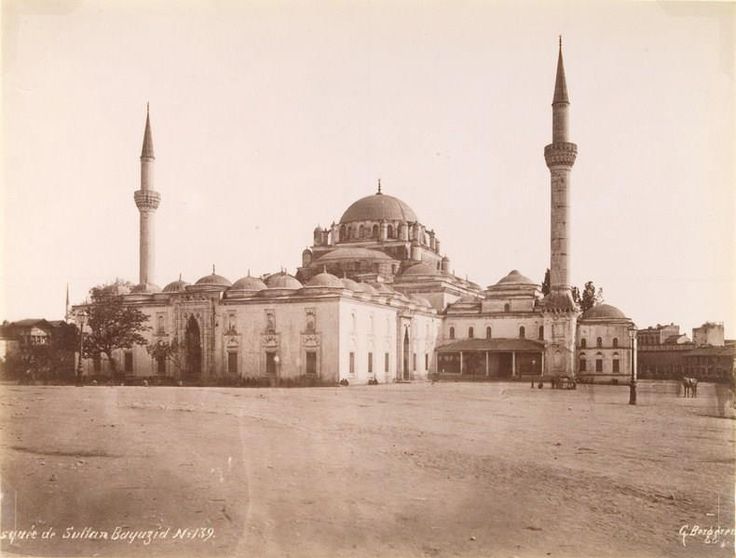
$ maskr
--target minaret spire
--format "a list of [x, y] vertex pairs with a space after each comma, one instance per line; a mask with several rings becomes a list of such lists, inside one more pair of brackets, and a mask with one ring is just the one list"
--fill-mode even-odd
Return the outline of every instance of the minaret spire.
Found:
[[134, 199], [140, 213], [139, 230], [139, 283], [143, 288], [143, 292], [147, 292], [153, 284], [154, 266], [154, 214], [160, 203], [160, 194], [153, 189], [153, 166], [155, 161], [151, 128], [149, 104], [147, 102], [146, 111], [146, 119], [143, 142], [140, 160], [141, 168], [141, 180], [140, 189], [134, 192]]
[[569, 103], [562, 52], [562, 38], [560, 35], [559, 40], [559, 47], [555, 87], [553, 99], [553, 104], [565, 103]]

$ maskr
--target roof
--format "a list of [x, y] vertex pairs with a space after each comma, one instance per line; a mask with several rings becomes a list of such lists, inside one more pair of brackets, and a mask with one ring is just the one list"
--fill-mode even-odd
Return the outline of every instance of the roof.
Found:
[[237, 280], [232, 286], [229, 290], [258, 291], [265, 289], [267, 286], [262, 280], [256, 277], [252, 277], [248, 275]]
[[203, 277], [196, 281], [195, 286], [222, 286], [227, 287], [231, 286], [231, 282], [226, 278], [222, 276], [215, 273], [211, 274]]
[[402, 274], [402, 276], [423, 275], [435, 275], [440, 274], [438, 270], [427, 262], [421, 262], [411, 266], [405, 270]]
[[339, 222], [344, 223], [359, 221], [378, 221], [382, 220], [393, 221], [416, 222], [417, 218], [415, 213], [407, 204], [395, 197], [379, 193], [365, 197], [353, 203], [345, 212]]
[[294, 277], [284, 272], [281, 272], [270, 275], [265, 282], [268, 288], [273, 289], [301, 289], [303, 285]]
[[437, 352], [484, 351], [506, 351], [529, 352], [538, 352], [544, 350], [544, 343], [528, 339], [494, 338], [480, 338], [476, 339], [467, 339], [458, 341], [454, 341], [437, 347]]
[[306, 286], [311, 287], [318, 287], [337, 288], [341, 289], [345, 288], [344, 284], [339, 278], [332, 274], [326, 272], [322, 272], [312, 277], [307, 283]]
[[521, 274], [518, 270], [514, 269], [496, 283], [496, 285], [510, 285], [514, 284], [531, 285], [537, 285], [534, 281], [527, 277]]
[[176, 280], [166, 285], [163, 290], [164, 293], [177, 292], [185, 291], [185, 287], [189, 285], [189, 283], [185, 281], [181, 280]]
[[146, 123], [145, 125], [144, 138], [142, 147], [141, 158], [146, 158], [155, 159], [154, 154], [152, 137], [148, 107], [147, 105]]
[[732, 345], [726, 345], [724, 346], [702, 346], [685, 353], [685, 357], [696, 356], [715, 356], [736, 357], [736, 346]]
[[628, 319], [623, 312], [614, 306], [607, 304], [597, 304], [583, 313], [581, 319], [585, 320], [590, 319]]
[[555, 87], [553, 99], [553, 104], [558, 103], [569, 103], [563, 60], [561, 40], [560, 40]]
[[352, 260], [361, 259], [392, 260], [392, 258], [382, 251], [359, 247], [338, 247], [323, 255], [315, 260], [315, 264], [322, 264], [333, 261], [348, 259]]
[[161, 292], [161, 288], [156, 285], [152, 283], [142, 283], [137, 285], [136, 285], [131, 289], [131, 293], [136, 294], [145, 294], [156, 293]]
[[8, 326], [17, 327], [32, 327], [39, 324], [39, 323], [48, 324], [47, 320], [43, 319], [24, 319], [7, 324]]

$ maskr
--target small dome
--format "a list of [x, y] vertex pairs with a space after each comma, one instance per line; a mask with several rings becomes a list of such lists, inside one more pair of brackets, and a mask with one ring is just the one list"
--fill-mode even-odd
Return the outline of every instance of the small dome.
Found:
[[189, 284], [188, 282], [181, 280], [178, 280], [171, 282], [164, 287], [163, 292], [166, 293], [179, 292], [184, 291]]
[[161, 292], [161, 288], [154, 284], [150, 283], [143, 283], [136, 285], [130, 290], [131, 294], [146, 294], [157, 293]]
[[271, 289], [301, 289], [303, 285], [294, 277], [284, 272], [281, 272], [270, 275], [265, 282], [266, 286]]
[[387, 260], [392, 260], [387, 254], [381, 251], [357, 247], [338, 247], [323, 255], [316, 260], [316, 264], [321, 265], [334, 261], [343, 260], [359, 260], [364, 259]]
[[437, 269], [430, 264], [426, 262], [420, 262], [406, 269], [402, 274], [402, 276], [423, 275], [436, 275], [439, 273]]
[[339, 222], [346, 223], [357, 221], [378, 221], [382, 220], [393, 221], [414, 222], [418, 221], [416, 215], [408, 205], [399, 199], [391, 196], [379, 193], [365, 197], [353, 203], [345, 212]]
[[523, 275], [517, 270], [513, 270], [495, 284], [499, 285], [512, 284], [537, 285], [536, 283], [527, 277]]
[[216, 274], [215, 272], [211, 274], [203, 277], [196, 281], [195, 286], [214, 286], [227, 287], [231, 286], [231, 282], [224, 277]]
[[377, 293], [376, 289], [369, 284], [364, 282], [359, 282], [361, 283], [356, 283], [358, 286], [358, 292], [360, 292], [368, 294], [377, 294]]
[[353, 280], [348, 278], [342, 278], [340, 280], [344, 287], [354, 292], [361, 292], [361, 289], [359, 284]]
[[307, 287], [317, 287], [340, 288], [340, 289], [345, 288], [342, 281], [336, 276], [326, 272], [321, 272], [310, 279], [307, 283]]
[[102, 288], [102, 292], [106, 295], [116, 296], [129, 294], [131, 292], [131, 288], [129, 283], [120, 281], [115, 282]]
[[623, 312], [614, 306], [607, 304], [597, 304], [583, 313], [580, 319], [628, 319]]
[[372, 282], [371, 285], [377, 292], [381, 294], [392, 295], [395, 293], [395, 290], [386, 284], [381, 282]]
[[237, 280], [232, 286], [229, 290], [254, 291], [259, 291], [267, 288], [266, 284], [260, 279], [256, 277], [252, 277], [248, 275]]

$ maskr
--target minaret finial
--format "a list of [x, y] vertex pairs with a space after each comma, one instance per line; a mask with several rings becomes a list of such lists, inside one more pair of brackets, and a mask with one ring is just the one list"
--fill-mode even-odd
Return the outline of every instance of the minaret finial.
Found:
[[382, 179], [378, 178], [378, 187], [377, 194], [382, 194], [382, 191], [381, 180]]
[[180, 271], [179, 275], [179, 279], [178, 279], [180, 283], [182, 280], [182, 274]]
[[150, 121], [149, 103], [147, 101], [146, 110], [146, 120], [144, 132], [144, 137], [141, 155], [142, 160], [144, 158], [155, 159], [154, 155], [152, 135]]
[[558, 59], [553, 100], [553, 104], [558, 103], [569, 103], [568, 93], [566, 83], [564, 66], [561, 48], [562, 48], [562, 39], [560, 34], [559, 39], [559, 48]]
[[250, 267], [247, 272], [247, 277], [251, 277], [251, 272]]
[[562, 45], [562, 35], [559, 35], [559, 48], [561, 51]]
[[147, 102], [146, 108], [147, 110], [147, 118], [149, 115], [149, 111], [150, 113], [149, 109], [150, 107], [148, 100]]

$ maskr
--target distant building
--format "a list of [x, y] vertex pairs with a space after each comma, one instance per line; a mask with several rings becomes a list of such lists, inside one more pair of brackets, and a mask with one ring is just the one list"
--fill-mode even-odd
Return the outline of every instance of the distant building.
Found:
[[637, 334], [638, 346], [637, 354], [638, 364], [638, 377], [645, 379], [678, 379], [685, 375], [686, 366], [685, 355], [695, 346], [685, 334], [681, 334], [679, 325], [671, 323], [667, 325], [658, 325], [638, 330]]
[[731, 343], [720, 346], [703, 346], [694, 349], [685, 354], [685, 368], [686, 376], [691, 377], [695, 377], [702, 381], [727, 382], [733, 382], [735, 377], [736, 367], [736, 344]]
[[73, 373], [75, 357], [74, 349], [75, 327], [63, 321], [48, 321], [44, 319], [26, 319], [10, 323], [5, 321], [0, 328], [0, 361], [5, 377], [15, 377], [28, 371], [32, 372], [35, 377], [48, 379]]

